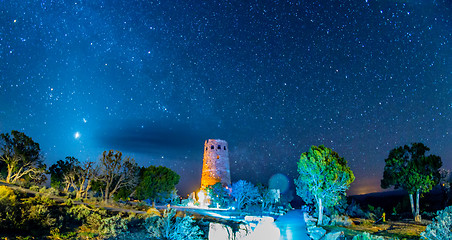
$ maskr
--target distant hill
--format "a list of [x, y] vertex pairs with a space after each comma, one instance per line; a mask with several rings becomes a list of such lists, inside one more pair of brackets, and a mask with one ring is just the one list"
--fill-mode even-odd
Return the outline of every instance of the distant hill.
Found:
[[[395, 191], [390, 191], [373, 193], [358, 195], [349, 196], [349, 202], [353, 200], [360, 204], [364, 208], [370, 205], [377, 207], [381, 207], [385, 209], [385, 211], [389, 213], [398, 205], [399, 211], [405, 211], [410, 212], [410, 207], [409, 196], [407, 192], [403, 190], [393, 190]], [[432, 191], [424, 195], [420, 200], [420, 205], [421, 211], [434, 212], [445, 208], [446, 204], [447, 196], [445, 192], [439, 187], [435, 187]]]

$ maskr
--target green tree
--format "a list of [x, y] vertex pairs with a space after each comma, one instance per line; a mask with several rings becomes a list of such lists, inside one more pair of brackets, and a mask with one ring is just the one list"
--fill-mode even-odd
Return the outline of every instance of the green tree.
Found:
[[137, 175], [138, 169], [137, 165], [134, 160], [128, 157], [123, 158], [120, 151], [109, 150], [111, 151], [104, 151], [101, 159], [100, 159], [98, 180], [97, 180], [101, 182], [104, 188], [102, 191], [103, 197], [105, 202], [108, 202], [111, 198], [119, 189], [123, 188], [127, 188], [136, 186], [137, 180]]
[[50, 178], [51, 180], [51, 187], [58, 189], [63, 189], [64, 192], [68, 192], [69, 189], [71, 185], [70, 181], [68, 179], [64, 179], [69, 175], [71, 171], [74, 171], [75, 165], [76, 167], [79, 163], [78, 159], [70, 156], [66, 157], [64, 161], [62, 160], [58, 160], [56, 164], [51, 165], [48, 172], [51, 176]]
[[[439, 183], [441, 177], [439, 169], [441, 168], [442, 164], [441, 157], [434, 155], [430, 155], [426, 156], [425, 153], [431, 150], [422, 143], [414, 143], [410, 146], [398, 147], [391, 150], [387, 159], [385, 159], [385, 165], [381, 187], [385, 189], [393, 186], [396, 189], [401, 188], [407, 191], [409, 195], [412, 212], [415, 221], [421, 221], [419, 210], [419, 201], [420, 193], [425, 193], [430, 191], [433, 187]], [[414, 201], [413, 197], [414, 193], [416, 197], [415, 201]]]
[[244, 206], [256, 203], [261, 200], [259, 195], [258, 188], [253, 184], [244, 180], [240, 180], [238, 181], [233, 183], [231, 187], [232, 189], [231, 194], [235, 199], [237, 206], [237, 210], [241, 211], [241, 210]]
[[213, 207], [227, 207], [230, 201], [229, 192], [226, 188], [222, 186], [221, 182], [217, 182], [216, 184], [208, 186], [206, 188], [207, 195], [209, 196], [211, 203], [210, 205]]
[[93, 180], [97, 178], [98, 173], [98, 169], [93, 161], [87, 161], [82, 163], [77, 159], [73, 157], [66, 157], [66, 161], [60, 160], [56, 162], [58, 163], [52, 165], [49, 169], [49, 173], [51, 174], [51, 186], [55, 188], [59, 189], [63, 188], [63, 191], [67, 193], [71, 187], [76, 193], [76, 198], [86, 198], [87, 194], [90, 189], [92, 185]]
[[39, 144], [35, 142], [28, 136], [21, 132], [13, 130], [10, 135], [7, 133], [0, 134], [1, 147], [0, 151], [1, 151], [0, 161], [5, 162], [7, 169], [6, 181], [9, 183], [13, 183], [22, 178], [26, 178], [38, 181], [46, 180], [44, 176], [45, 166], [42, 161]]
[[279, 189], [271, 189], [261, 184], [258, 184], [258, 189], [260, 197], [261, 203], [261, 207], [262, 211], [266, 211], [267, 210], [271, 211], [273, 204], [274, 204], [278, 202], [280, 198], [280, 194]]
[[324, 207], [333, 207], [344, 196], [346, 191], [355, 178], [352, 171], [347, 165], [347, 161], [332, 150], [322, 145], [320, 146], [311, 146], [308, 152], [302, 154], [298, 163], [298, 171], [300, 175], [295, 181], [297, 193], [306, 203], [315, 203], [318, 214], [318, 224], [321, 225], [323, 220], [323, 213]]
[[95, 166], [95, 162], [91, 161], [87, 161], [83, 163], [78, 162], [68, 173], [66, 173], [64, 177], [65, 181], [69, 181], [70, 184], [73, 188], [76, 193], [76, 198], [86, 198], [88, 193], [92, 186], [92, 182], [97, 178], [99, 173], [99, 169]]
[[166, 167], [162, 166], [148, 166], [150, 167], [140, 169], [139, 183], [136, 190], [135, 196], [139, 199], [151, 199], [155, 202], [158, 197], [169, 198], [172, 192], [175, 188], [175, 185], [178, 184], [180, 177], [177, 173]]

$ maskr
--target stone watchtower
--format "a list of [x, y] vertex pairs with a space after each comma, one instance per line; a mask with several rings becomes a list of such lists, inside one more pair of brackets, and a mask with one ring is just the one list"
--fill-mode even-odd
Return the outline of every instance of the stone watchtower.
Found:
[[204, 149], [203, 162], [202, 176], [201, 181], [201, 188], [204, 188], [208, 186], [213, 185], [218, 182], [222, 182], [223, 188], [231, 184], [229, 159], [228, 152], [228, 144], [226, 141], [217, 139], [210, 139], [205, 141]]

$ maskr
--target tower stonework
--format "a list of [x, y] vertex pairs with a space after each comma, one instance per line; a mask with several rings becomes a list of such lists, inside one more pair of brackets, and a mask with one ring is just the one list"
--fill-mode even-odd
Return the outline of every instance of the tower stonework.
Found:
[[218, 139], [210, 139], [205, 141], [204, 149], [203, 162], [202, 176], [201, 181], [201, 188], [213, 185], [219, 181], [224, 187], [231, 184], [229, 159], [228, 152], [228, 144], [226, 141]]

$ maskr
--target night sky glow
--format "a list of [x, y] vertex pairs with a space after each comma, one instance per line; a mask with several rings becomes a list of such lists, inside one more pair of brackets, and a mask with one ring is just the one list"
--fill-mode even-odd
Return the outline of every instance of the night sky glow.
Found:
[[385, 159], [392, 148], [414, 142], [422, 142], [431, 148], [431, 153], [441, 156], [445, 168], [452, 169], [452, 2], [448, 0], [431, 0], [265, 1], [190, 1], [46, 0], [26, 1], [0, 0], [0, 132], [9, 132], [14, 129], [24, 132], [40, 144], [48, 166], [67, 156], [73, 156], [81, 160], [98, 159], [104, 150], [114, 149], [134, 158], [141, 166], [164, 165], [181, 174], [179, 193], [184, 194], [200, 186], [204, 140], [211, 138], [225, 139], [229, 143], [232, 181], [243, 179], [266, 184], [272, 175], [281, 173], [292, 179], [297, 178], [296, 163], [300, 155], [312, 145], [324, 144], [346, 158], [356, 177], [349, 193], [354, 194], [379, 191]]

